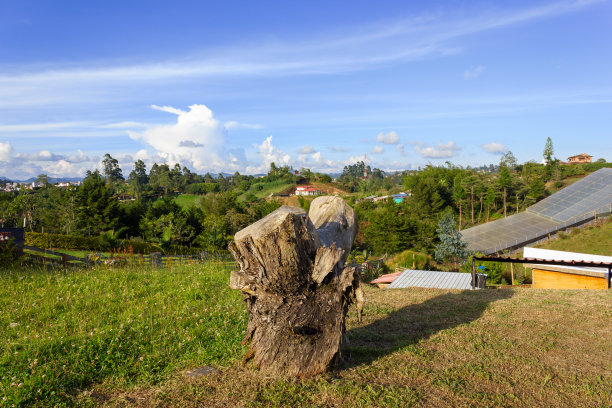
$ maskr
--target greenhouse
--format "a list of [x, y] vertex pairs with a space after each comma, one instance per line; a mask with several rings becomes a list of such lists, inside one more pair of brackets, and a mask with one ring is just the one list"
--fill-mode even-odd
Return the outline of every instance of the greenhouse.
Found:
[[603, 168], [597, 171], [539, 202], [531, 206], [524, 212], [467, 229], [461, 232], [470, 250], [487, 255], [522, 247], [530, 243], [538, 241], [566, 228], [583, 224], [601, 216], [609, 215], [612, 211], [612, 168]]

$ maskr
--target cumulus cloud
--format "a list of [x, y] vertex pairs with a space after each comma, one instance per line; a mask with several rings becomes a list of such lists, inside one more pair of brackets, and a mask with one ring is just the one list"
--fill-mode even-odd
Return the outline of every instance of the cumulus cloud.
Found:
[[179, 147], [204, 147], [204, 145], [200, 143], [195, 142], [191, 140], [184, 140], [179, 143]]
[[385, 144], [395, 144], [399, 143], [399, 138], [398, 134], [394, 131], [390, 131], [392, 132], [384, 133], [379, 133], [376, 138], [376, 141]]
[[274, 162], [278, 166], [289, 165], [291, 159], [290, 155], [283, 152], [271, 143], [273, 138], [274, 137], [270, 136], [263, 141], [261, 145], [256, 146], [259, 154], [263, 161], [262, 166], [264, 169], [268, 169], [271, 163]]
[[297, 152], [302, 155], [312, 154], [316, 152], [316, 151], [313, 147], [309, 145], [304, 145], [306, 146], [301, 147]]
[[486, 144], [484, 144], [481, 146], [486, 152], [494, 154], [503, 154], [509, 150], [507, 147], [502, 144], [494, 142]]
[[173, 107], [152, 105], [157, 110], [177, 115], [176, 123], [168, 125], [160, 125], [152, 126], [140, 132], [127, 131], [132, 139], [143, 141], [155, 149], [157, 154], [162, 160], [171, 164], [180, 163], [198, 171], [205, 171], [223, 169], [232, 170], [227, 165], [232, 163], [225, 147], [225, 130], [223, 125], [213, 116], [213, 112], [204, 105], [196, 104], [189, 106], [189, 111], [184, 111]]
[[3, 142], [5, 143], [0, 142], [0, 161], [3, 162], [7, 162], [11, 160], [12, 152], [13, 154], [13, 149], [10, 143], [8, 142]]
[[396, 146], [396, 150], [403, 156], [405, 156], [406, 155], [405, 151], [404, 146], [403, 144], [399, 144]]
[[484, 66], [478, 66], [469, 69], [464, 72], [464, 79], [470, 80], [471, 79], [476, 79], [481, 76], [482, 73], [484, 72], [485, 68]]
[[376, 154], [382, 154], [384, 152], [384, 148], [381, 146], [375, 145], [377, 146], [374, 146], [371, 152], [371, 153]]
[[37, 153], [29, 153], [17, 154], [16, 157], [21, 158], [32, 161], [54, 161], [65, 160], [64, 156], [53, 153], [48, 150], [42, 150]]
[[348, 152], [348, 149], [347, 149], [343, 147], [339, 147], [329, 146], [327, 147], [330, 151], [335, 152]]
[[438, 143], [435, 147], [431, 146], [421, 143], [415, 143], [414, 149], [424, 158], [450, 158], [454, 157], [461, 148], [456, 145], [454, 141], [451, 141], [445, 144], [443, 143]]

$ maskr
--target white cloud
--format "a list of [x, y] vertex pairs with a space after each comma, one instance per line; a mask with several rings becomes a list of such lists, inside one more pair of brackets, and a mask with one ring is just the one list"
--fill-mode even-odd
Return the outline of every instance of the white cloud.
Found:
[[8, 142], [0, 142], [0, 162], [9, 162], [11, 159], [13, 151], [13, 149], [10, 143]]
[[510, 150], [507, 147], [502, 144], [494, 142], [491, 143], [485, 144], [484, 143], [481, 147], [486, 151], [489, 153], [498, 154], [502, 154]]
[[313, 147], [309, 145], [304, 145], [306, 146], [302, 146], [297, 152], [302, 155], [312, 154], [316, 152], [316, 151]]
[[484, 72], [485, 68], [484, 66], [478, 66], [469, 69], [464, 72], [464, 78], [469, 80], [470, 79], [476, 79], [481, 76], [482, 73]]
[[399, 138], [398, 134], [394, 131], [392, 131], [388, 133], [382, 133], [382, 132], [378, 134], [376, 140], [381, 143], [388, 144], [395, 144], [399, 143]]
[[420, 143], [415, 145], [414, 148], [423, 158], [450, 158], [454, 157], [461, 148], [456, 145], [454, 141], [451, 141], [445, 144], [443, 143], [438, 143], [436, 147], [431, 146]]
[[396, 146], [396, 150], [403, 156], [405, 156], [406, 155], [405, 151], [404, 146], [403, 144], [399, 144]]
[[384, 148], [381, 146], [375, 145], [377, 146], [374, 146], [371, 152], [371, 153], [376, 154], [382, 154], [384, 152]]
[[340, 147], [328, 146], [328, 149], [333, 152], [348, 152], [349, 150], [343, 147]]
[[150, 106], [152, 108], [159, 111], [180, 115], [187, 113], [188, 112], [169, 106], [159, 106], [154, 104]]
[[268, 169], [271, 163], [274, 162], [278, 166], [290, 165], [290, 161], [291, 159], [290, 155], [283, 152], [271, 143], [273, 138], [274, 137], [270, 136], [263, 141], [261, 145], [256, 146], [259, 154], [263, 162], [261, 168]]
[[176, 124], [152, 126], [140, 132], [127, 131], [131, 138], [145, 142], [155, 149], [157, 154], [168, 164], [180, 163], [198, 171], [215, 171], [219, 169], [232, 170], [231, 161], [225, 147], [225, 130], [221, 123], [215, 119], [211, 110], [204, 105], [189, 105], [189, 111], [185, 111], [169, 106], [159, 106], [153, 105], [154, 109], [178, 115]]
[[16, 157], [21, 158], [32, 161], [54, 161], [65, 160], [64, 156], [55, 154], [47, 150], [41, 150], [41, 152], [28, 154], [26, 153], [21, 154], [17, 154]]
[[254, 124], [242, 123], [235, 121], [228, 121], [224, 123], [224, 127], [226, 130], [241, 129], [261, 129], [262, 125], [258, 124]]

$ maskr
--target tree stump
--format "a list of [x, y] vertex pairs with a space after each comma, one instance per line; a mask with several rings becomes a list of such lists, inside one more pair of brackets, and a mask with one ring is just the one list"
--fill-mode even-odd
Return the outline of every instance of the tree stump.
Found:
[[345, 318], [350, 304], [359, 288], [359, 276], [354, 268], [344, 266], [357, 230], [357, 222], [354, 210], [339, 197], [324, 196], [315, 199], [311, 204], [309, 215], [299, 208], [283, 206], [264, 218], [238, 232], [229, 247], [240, 267], [240, 271], [231, 273], [230, 286], [244, 292], [250, 316], [243, 344], [251, 342], [249, 350], [243, 361], [253, 360], [254, 366], [274, 373], [303, 377], [311, 376], [325, 371], [339, 354], [345, 331]]

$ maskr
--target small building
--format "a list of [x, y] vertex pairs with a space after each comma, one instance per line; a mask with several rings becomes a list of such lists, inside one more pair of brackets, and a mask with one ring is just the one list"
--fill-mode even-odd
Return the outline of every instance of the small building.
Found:
[[408, 196], [408, 194], [404, 193], [400, 193], [398, 194], [394, 194], [393, 196], [393, 200], [397, 203], [402, 203]]
[[446, 289], [471, 290], [473, 285], [475, 289], [481, 289], [486, 288], [486, 282], [487, 274], [475, 273], [476, 281], [472, 286], [472, 275], [468, 273], [454, 272], [430, 271], [406, 269], [387, 286], [387, 289], [393, 289], [413, 287], [426, 288]]
[[568, 160], [567, 164], [575, 164], [588, 163], [592, 163], [592, 156], [589, 155], [585, 153], [582, 153], [577, 155], [569, 157]]
[[[524, 258], [532, 258], [550, 260], [549, 264], [529, 264], [525, 265], [532, 268], [532, 287], [543, 289], [610, 289], [610, 265], [612, 265], [612, 257], [587, 254], [524, 247]], [[609, 267], [601, 266], [571, 266], [566, 264], [570, 262], [584, 262], [598, 264], [607, 264]], [[564, 264], [554, 264], [560, 261]]]
[[323, 192], [309, 185], [304, 185], [306, 186], [298, 186], [296, 189], [295, 195], [298, 196], [315, 196], [323, 194]]

